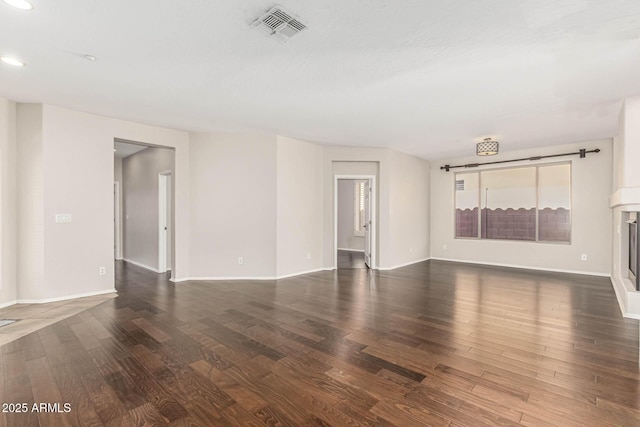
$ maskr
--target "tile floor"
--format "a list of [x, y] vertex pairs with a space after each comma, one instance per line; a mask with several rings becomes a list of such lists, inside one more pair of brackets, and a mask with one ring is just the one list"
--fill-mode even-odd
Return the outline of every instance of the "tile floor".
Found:
[[17, 304], [1, 309], [0, 310], [0, 319], [18, 319], [20, 320], [6, 326], [0, 327], [0, 346], [8, 343], [28, 334], [61, 320], [72, 316], [117, 296], [116, 292], [108, 294], [100, 295], [42, 304]]

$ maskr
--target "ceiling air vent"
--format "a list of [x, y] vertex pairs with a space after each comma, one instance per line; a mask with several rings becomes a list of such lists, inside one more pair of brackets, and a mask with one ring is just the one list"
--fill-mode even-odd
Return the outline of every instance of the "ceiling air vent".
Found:
[[285, 44], [290, 39], [308, 27], [294, 17], [291, 13], [287, 12], [280, 6], [275, 6], [254, 22], [252, 25], [261, 29]]

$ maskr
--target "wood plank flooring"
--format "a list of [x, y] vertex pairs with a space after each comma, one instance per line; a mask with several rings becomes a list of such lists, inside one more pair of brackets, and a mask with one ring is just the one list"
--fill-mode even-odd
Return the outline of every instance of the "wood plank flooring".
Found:
[[[27, 403], [27, 413], [3, 412], [0, 425], [15, 426], [169, 426], [407, 426], [420, 425], [443, 426], [640, 426], [640, 375], [638, 365], [638, 323], [621, 317], [609, 279], [430, 261], [391, 271], [352, 269], [323, 272], [276, 281], [197, 282], [173, 284], [165, 277], [122, 262], [117, 265], [118, 297], [1, 347], [0, 393], [5, 404]], [[34, 403], [60, 404], [42, 412], [31, 411]]]
[[353, 268], [358, 268], [363, 269], [367, 268], [364, 258], [364, 252], [344, 250], [337, 250], [337, 265], [338, 269]]

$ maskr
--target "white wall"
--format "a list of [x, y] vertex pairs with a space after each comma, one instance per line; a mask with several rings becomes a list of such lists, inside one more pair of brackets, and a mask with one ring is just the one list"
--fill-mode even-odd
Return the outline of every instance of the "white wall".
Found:
[[338, 184], [338, 249], [347, 249], [351, 250], [364, 251], [365, 245], [365, 240], [363, 236], [358, 236], [354, 235], [355, 208], [355, 183], [360, 181], [348, 179], [339, 179]]
[[[39, 104], [18, 104], [16, 112], [17, 120], [17, 156], [18, 166], [17, 170], [18, 198], [17, 212], [18, 216], [18, 246], [17, 267], [18, 299], [40, 299], [46, 296], [44, 254], [45, 246], [44, 205], [44, 187], [45, 183], [43, 133], [43, 107]], [[66, 167], [65, 162], [59, 165]]]
[[158, 270], [159, 220], [158, 210], [159, 202], [159, 172], [173, 171], [174, 155], [173, 150], [166, 148], [149, 147], [143, 150], [124, 158], [122, 163], [123, 195], [123, 235], [124, 239], [123, 243], [124, 259], [147, 267], [153, 270]]
[[0, 243], [0, 306], [12, 304], [17, 298], [17, 209], [17, 154], [16, 131], [16, 104], [0, 97]]
[[640, 96], [625, 99], [621, 123], [621, 127], [619, 135], [622, 143], [622, 149], [624, 160], [622, 163], [617, 165], [622, 169], [623, 182], [618, 183], [620, 187], [640, 187], [640, 169], [637, 162], [640, 157]]
[[387, 269], [419, 261], [429, 257], [429, 162], [387, 149], [325, 146], [323, 156], [323, 267], [332, 268], [335, 250], [334, 243], [334, 175], [375, 175], [377, 183], [376, 230], [377, 248], [372, 248], [376, 255], [378, 269]]
[[[207, 133], [203, 134], [191, 134], [191, 151], [190, 174], [191, 186], [190, 219], [191, 223], [189, 244], [190, 248], [190, 278], [261, 277], [276, 277], [276, 135], [254, 133]], [[238, 257], [243, 257], [244, 264], [238, 265]]]
[[318, 270], [322, 265], [322, 147], [309, 143], [285, 137], [277, 136], [277, 145], [277, 273], [277, 277]]
[[[611, 212], [607, 205], [612, 179], [612, 140], [600, 140], [543, 149], [526, 150], [505, 153], [496, 158], [500, 160], [577, 151], [581, 148], [603, 150], [598, 154], [589, 154], [584, 160], [577, 157], [559, 158], [558, 162], [572, 161], [572, 244], [487, 240], [454, 239], [454, 171], [446, 172], [438, 168], [442, 164], [461, 164], [477, 162], [476, 158], [451, 159], [438, 162], [431, 170], [431, 258], [554, 270], [609, 275], [611, 270]], [[523, 165], [554, 163], [549, 159], [536, 162], [522, 162]], [[587, 254], [589, 260], [581, 262], [581, 254]]]
[[636, 291], [635, 284], [629, 280], [628, 267], [628, 227], [626, 223], [630, 212], [640, 212], [640, 169], [637, 162], [640, 157], [640, 97], [632, 97], [625, 100], [620, 116], [618, 137], [614, 138], [613, 175], [612, 194], [609, 201], [613, 216], [612, 232], [613, 236], [612, 249], [612, 275], [611, 280], [622, 312], [624, 316], [640, 319], [640, 292]]
[[390, 154], [391, 172], [390, 176], [389, 227], [389, 259], [382, 267], [391, 268], [427, 259], [430, 255], [429, 243], [430, 211], [429, 207], [430, 203], [429, 198], [430, 164], [425, 160], [391, 150]]
[[[20, 170], [19, 174], [20, 196], [19, 205], [20, 258], [18, 264], [21, 274], [18, 281], [19, 299], [40, 301], [113, 291], [114, 284], [113, 253], [114, 242], [113, 223], [114, 138], [151, 143], [176, 148], [176, 180], [179, 208], [176, 214], [177, 274], [186, 274], [186, 262], [188, 258], [187, 232], [188, 178], [186, 173], [188, 161], [188, 133], [98, 116], [47, 105], [22, 105], [18, 104], [18, 132]], [[72, 215], [72, 223], [55, 224], [55, 213], [67, 213]], [[102, 276], [98, 275], [98, 268], [105, 266], [108, 274]], [[31, 232], [25, 229], [32, 226]]]

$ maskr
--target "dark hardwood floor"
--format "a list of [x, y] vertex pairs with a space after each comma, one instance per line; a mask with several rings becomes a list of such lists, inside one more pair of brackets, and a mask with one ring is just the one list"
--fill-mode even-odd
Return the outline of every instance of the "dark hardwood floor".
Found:
[[353, 251], [345, 250], [337, 250], [337, 265], [338, 269], [353, 268], [358, 268], [362, 269], [367, 268], [364, 258], [364, 252]]
[[[640, 378], [638, 366], [638, 322], [622, 318], [609, 279], [430, 261], [387, 272], [353, 269], [324, 272], [275, 281], [192, 282], [173, 285], [166, 278], [131, 265], [117, 264], [118, 297], [2, 347], [2, 401], [8, 404], [28, 403], [27, 413], [3, 412], [2, 423], [11, 426], [63, 425], [116, 426], [141, 425], [203, 426], [376, 425], [484, 426], [489, 425], [640, 426]], [[33, 403], [70, 403], [69, 413], [31, 411]]]

